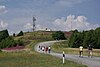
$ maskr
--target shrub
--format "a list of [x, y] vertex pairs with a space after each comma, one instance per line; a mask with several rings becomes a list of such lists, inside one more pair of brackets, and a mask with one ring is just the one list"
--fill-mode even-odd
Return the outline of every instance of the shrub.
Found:
[[55, 40], [62, 40], [66, 39], [64, 33], [60, 31], [57, 31], [52, 34], [52, 38]]
[[23, 31], [20, 31], [17, 36], [23, 36]]

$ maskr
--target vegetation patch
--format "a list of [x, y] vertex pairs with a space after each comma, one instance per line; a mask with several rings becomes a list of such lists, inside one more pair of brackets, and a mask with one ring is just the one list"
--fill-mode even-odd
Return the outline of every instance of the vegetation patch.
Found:
[[[63, 51], [67, 54], [72, 54], [79, 55], [79, 48], [72, 48], [68, 47], [68, 41], [63, 41], [65, 42], [58, 42], [53, 44], [55, 45], [52, 45], [52, 49], [55, 53], [56, 52], [62, 53]], [[100, 49], [93, 49], [93, 56], [97, 56], [100, 57]], [[84, 48], [83, 49], [83, 55], [87, 55], [86, 56], [88, 55], [88, 49]]]
[[90, 44], [93, 48], [98, 49], [100, 49], [100, 27], [98, 28], [94, 29], [96, 30], [92, 30], [80, 32], [76, 31], [78, 30], [73, 31], [73, 33], [71, 37], [70, 38], [68, 43], [69, 47], [74, 48], [79, 48], [80, 46], [84, 46], [82, 47], [87, 48], [89, 45]]
[[22, 53], [24, 52], [18, 52], [14, 53], [16, 52], [10, 53], [3, 53], [5, 52], [0, 53], [0, 67], [67, 67], [65, 66], [70, 67], [85, 67], [87, 66], [83, 65], [69, 61], [65, 60], [65, 64], [62, 64], [62, 59], [57, 58], [50, 55], [43, 54], [39, 54], [39, 53], [33, 51], [33, 53], [28, 52]]
[[[34, 52], [34, 47], [37, 43], [50, 40], [53, 40], [51, 35], [53, 34], [49, 32], [42, 33], [44, 32], [32, 32], [30, 33], [24, 33], [24, 35], [19, 37], [18, 36], [13, 38], [15, 39], [13, 40], [17, 40], [22, 39], [25, 45], [25, 49], [27, 49], [26, 51], [14, 52], [6, 53], [8, 52], [0, 52], [0, 67], [85, 67], [87, 66], [83, 65], [73, 62], [65, 60], [65, 64], [62, 64], [62, 59], [55, 57], [54, 57], [50, 55], [38, 53], [35, 51]], [[46, 38], [46, 40], [43, 39]]]
[[9, 52], [18, 51], [24, 49], [25, 46], [21, 46], [17, 45], [16, 47], [5, 48], [1, 50], [5, 52]]

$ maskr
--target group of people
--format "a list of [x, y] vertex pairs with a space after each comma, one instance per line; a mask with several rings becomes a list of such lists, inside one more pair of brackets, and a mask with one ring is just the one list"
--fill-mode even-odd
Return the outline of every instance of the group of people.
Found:
[[[42, 50], [42, 51], [48, 53], [46, 52], [50, 53], [51, 51], [51, 47], [49, 46], [40, 46], [39, 44], [39, 51]], [[91, 45], [89, 45], [87, 49], [88, 49], [88, 57], [92, 57], [93, 51], [93, 49]], [[83, 46], [80, 46], [79, 49], [79, 57], [83, 57]]]
[[[89, 45], [87, 49], [88, 49], [88, 57], [92, 57], [93, 51], [93, 49], [91, 45]], [[80, 46], [79, 49], [79, 57], [83, 57], [83, 46]]]
[[43, 52], [47, 52], [50, 53], [51, 51], [51, 47], [50, 46], [46, 47], [48, 46], [40, 46], [39, 44], [39, 51], [42, 50]]

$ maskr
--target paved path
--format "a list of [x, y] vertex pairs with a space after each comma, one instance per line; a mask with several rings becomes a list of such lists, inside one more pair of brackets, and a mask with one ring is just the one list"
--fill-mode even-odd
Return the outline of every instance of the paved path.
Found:
[[[89, 58], [86, 56], [82, 57], [84, 58], [79, 58], [79, 56], [78, 55], [74, 55], [66, 54], [65, 57], [67, 60], [71, 60], [75, 62], [81, 63], [88, 66], [89, 67], [100, 67], [100, 58], [98, 57]], [[42, 53], [46, 53], [40, 50], [39, 52], [39, 45], [42, 46], [49, 46], [56, 42], [59, 42], [57, 41], [50, 41], [46, 42], [42, 42], [38, 44], [34, 47], [35, 49], [35, 51]], [[62, 58], [62, 54], [61, 53], [57, 53], [51, 52], [50, 54], [57, 57]], [[47, 52], [47, 54], [48, 54], [48, 53]]]

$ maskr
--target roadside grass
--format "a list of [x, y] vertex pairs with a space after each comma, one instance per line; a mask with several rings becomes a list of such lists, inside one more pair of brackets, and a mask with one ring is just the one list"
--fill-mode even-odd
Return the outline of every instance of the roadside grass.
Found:
[[63, 63], [62, 65], [62, 59], [59, 59], [55, 57], [48, 55], [44, 54], [40, 54], [35, 52], [31, 54], [27, 53], [0, 53], [0, 67], [87, 67], [84, 65], [79, 64], [69, 61], [66, 60], [64, 65]]
[[29, 41], [25, 47], [25, 49], [29, 49], [29, 50], [14, 52], [0, 52], [0, 67], [88, 67], [85, 65], [79, 64], [74, 62], [65, 60], [65, 64], [62, 64], [62, 59], [60, 58], [54, 57], [50, 55], [39, 53], [38, 54], [35, 50], [34, 52], [34, 47], [37, 43], [46, 41], [47, 40], [42, 40], [42, 36], [43, 35], [39, 36], [38, 35], [36, 36], [40, 38], [41, 36], [41, 41], [40, 39], [36, 39], [36, 41], [33, 37], [35, 36], [31, 36], [34, 34], [32, 33], [26, 33], [25, 35], [20, 37], [16, 37], [15, 39], [19, 39], [20, 38], [25, 40], [26, 42], [26, 40]]
[[[63, 51], [67, 54], [72, 54], [79, 55], [79, 48], [69, 48], [67, 44], [67, 41], [62, 41], [64, 42], [58, 42], [53, 44], [55, 45], [52, 45], [52, 49], [55, 53], [56, 52], [62, 53]], [[100, 49], [93, 49], [93, 56], [95, 56], [100, 57]], [[83, 49], [83, 55], [88, 56], [88, 50], [87, 49]]]

